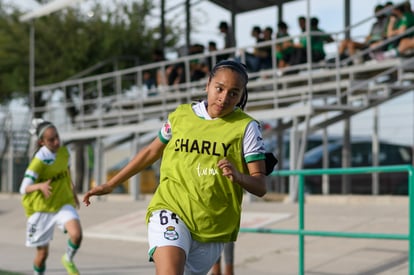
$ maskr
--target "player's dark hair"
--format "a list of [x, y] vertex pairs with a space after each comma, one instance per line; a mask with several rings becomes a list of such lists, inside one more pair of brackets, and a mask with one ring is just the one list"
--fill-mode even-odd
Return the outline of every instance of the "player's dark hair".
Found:
[[244, 92], [240, 101], [236, 106], [240, 107], [243, 110], [247, 102], [248, 98], [248, 93], [247, 89], [248, 77], [247, 68], [245, 64], [236, 61], [230, 60], [223, 60], [215, 65], [212, 70], [211, 70], [209, 79], [211, 80], [215, 75], [217, 71], [218, 70], [222, 68], [228, 68], [232, 70], [237, 72], [241, 77], [244, 82]]

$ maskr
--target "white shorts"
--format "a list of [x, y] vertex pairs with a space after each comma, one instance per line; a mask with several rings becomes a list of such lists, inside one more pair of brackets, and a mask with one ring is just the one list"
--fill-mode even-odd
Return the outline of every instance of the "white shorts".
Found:
[[182, 220], [175, 214], [168, 210], [160, 210], [152, 213], [148, 225], [149, 256], [151, 261], [154, 253], [157, 247], [168, 246], [176, 246], [182, 248], [186, 255], [185, 274], [191, 275], [200, 274], [206, 275], [210, 269], [220, 256], [224, 244], [216, 242], [208, 243], [203, 243], [193, 240], [190, 232]]
[[56, 224], [62, 231], [66, 230], [64, 228], [65, 223], [71, 220], [75, 219], [79, 220], [79, 216], [75, 208], [71, 205], [65, 205], [57, 212], [50, 213], [46, 212], [37, 212], [33, 214], [29, 217], [27, 222], [26, 237], [26, 247], [37, 247], [47, 245], [53, 238], [54, 228]]

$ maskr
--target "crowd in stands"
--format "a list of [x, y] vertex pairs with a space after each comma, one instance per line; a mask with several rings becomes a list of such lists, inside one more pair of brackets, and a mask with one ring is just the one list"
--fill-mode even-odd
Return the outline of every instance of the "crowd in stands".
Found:
[[[356, 41], [349, 38], [342, 41], [339, 46], [338, 53], [341, 59], [344, 59], [349, 56], [353, 57], [353, 63], [358, 64], [362, 62], [363, 58], [356, 55], [357, 51], [366, 49], [370, 47], [376, 49], [378, 45], [380, 45], [386, 36], [386, 29], [388, 18], [386, 14], [380, 12], [384, 9], [384, 5], [377, 5], [374, 10], [375, 21], [372, 25], [369, 33], [362, 42]], [[389, 2], [386, 6], [390, 5]]]
[[412, 29], [414, 28], [414, 15], [409, 2], [407, 0], [403, 5], [395, 6], [390, 7], [391, 13], [387, 16], [388, 20], [386, 28], [385, 37], [390, 42], [386, 44], [382, 50], [378, 51], [375, 57], [378, 60], [382, 60], [386, 58], [394, 57], [406, 54], [408, 50], [414, 49], [414, 33]]
[[[278, 22], [275, 35], [272, 27], [267, 27], [263, 29], [259, 26], [252, 26], [251, 35], [256, 41], [253, 51], [234, 51], [217, 54], [213, 53], [218, 51], [215, 41], [210, 41], [206, 50], [204, 45], [194, 44], [187, 51], [188, 55], [198, 55], [190, 61], [190, 81], [198, 81], [208, 77], [209, 71], [216, 62], [229, 58], [238, 60], [246, 64], [249, 72], [258, 72], [262, 70], [271, 69], [274, 65], [281, 70], [311, 61], [313, 63], [328, 62], [324, 48], [325, 44], [335, 42], [334, 38], [319, 27], [319, 19], [315, 17], [309, 18], [309, 23], [306, 17], [300, 16], [297, 22], [301, 32], [297, 39], [293, 38], [289, 32], [289, 26], [283, 21]], [[391, 2], [379, 4], [373, 8], [375, 21], [372, 25], [370, 31], [362, 41], [349, 37], [337, 42], [338, 46], [338, 55], [340, 60], [348, 59], [348, 64], [357, 64], [372, 59], [379, 61], [392, 57], [403, 56], [414, 49], [414, 34], [411, 30], [414, 26], [414, 14], [408, 1], [396, 6]], [[144, 81], [148, 88], [164, 85], [170, 86], [186, 82], [185, 63], [178, 63], [167, 67], [162, 70], [147, 71], [144, 75]], [[228, 23], [223, 21], [217, 26], [224, 38], [223, 49], [234, 48], [236, 44], [232, 28]], [[161, 50], [154, 50], [154, 62], [166, 60]], [[307, 44], [310, 40], [310, 59], [308, 55]], [[311, 28], [307, 33], [307, 26]]]
[[[354, 64], [358, 64], [369, 59], [373, 59], [380, 61], [389, 58], [406, 55], [410, 50], [414, 49], [414, 41], [412, 28], [414, 28], [414, 15], [409, 2], [408, 1], [396, 6], [392, 2], [388, 2], [384, 5], [378, 4], [374, 9], [374, 14], [376, 19], [372, 26], [370, 31], [363, 42], [359, 42], [348, 39], [343, 40], [339, 46], [338, 53], [341, 58], [351, 57]], [[370, 49], [364, 55], [360, 56], [356, 55], [358, 50], [365, 50]]]

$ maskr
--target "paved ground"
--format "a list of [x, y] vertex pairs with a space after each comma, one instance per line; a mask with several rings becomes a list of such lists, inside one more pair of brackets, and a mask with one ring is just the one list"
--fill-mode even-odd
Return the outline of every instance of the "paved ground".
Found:
[[[139, 201], [132, 201], [127, 195], [109, 195], [102, 200], [94, 201], [90, 207], [83, 207], [79, 210], [85, 235], [83, 243], [75, 259], [82, 274], [110, 275], [143, 274], [155, 274], [153, 266], [147, 259], [147, 246], [144, 219], [145, 208], [149, 198], [145, 198]], [[305, 274], [315, 275], [370, 274], [408, 274], [408, 241], [398, 240], [356, 239], [309, 236], [305, 238]], [[408, 205], [407, 198], [389, 197], [308, 197], [305, 207], [305, 230], [325, 230], [351, 232], [366, 232], [396, 234], [408, 234]], [[278, 274], [283, 275], [298, 274], [298, 237], [293, 235], [241, 233], [236, 244], [235, 275], [263, 275]], [[0, 269], [23, 274], [32, 274], [31, 268], [34, 250], [24, 246], [25, 219], [18, 195], [0, 194]], [[245, 201], [242, 222], [243, 227], [259, 228], [298, 229], [298, 205], [284, 202], [258, 200], [251, 202]], [[64, 252], [66, 236], [56, 229], [47, 266], [47, 274], [66, 274], [60, 263], [60, 257]]]

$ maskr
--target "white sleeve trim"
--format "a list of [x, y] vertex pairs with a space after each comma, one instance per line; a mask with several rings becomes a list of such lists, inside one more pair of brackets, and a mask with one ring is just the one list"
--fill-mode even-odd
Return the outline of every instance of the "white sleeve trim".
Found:
[[25, 178], [23, 179], [19, 190], [20, 194], [24, 195], [25, 193], [26, 195], [26, 188], [34, 183], [33, 180], [27, 177], [23, 177]]
[[265, 153], [265, 148], [260, 126], [256, 121], [253, 121], [248, 124], [246, 131], [243, 142], [243, 149], [244, 157], [245, 157], [258, 154]]

